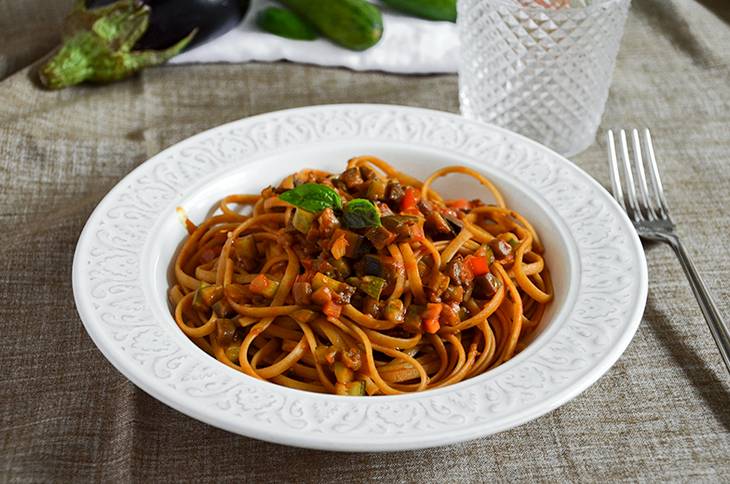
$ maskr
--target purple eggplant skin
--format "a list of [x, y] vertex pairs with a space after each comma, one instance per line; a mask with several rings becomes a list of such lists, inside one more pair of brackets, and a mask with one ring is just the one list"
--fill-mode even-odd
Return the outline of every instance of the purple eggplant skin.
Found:
[[[250, 4], [250, 0], [140, 0], [140, 3], [150, 6], [149, 26], [144, 34], [135, 44], [133, 49], [137, 51], [146, 50], [163, 50], [175, 44], [197, 28], [197, 32], [185, 48], [185, 50], [213, 39], [231, 30], [241, 22], [247, 13]], [[112, 4], [116, 0], [86, 0], [86, 8], [91, 9]]]

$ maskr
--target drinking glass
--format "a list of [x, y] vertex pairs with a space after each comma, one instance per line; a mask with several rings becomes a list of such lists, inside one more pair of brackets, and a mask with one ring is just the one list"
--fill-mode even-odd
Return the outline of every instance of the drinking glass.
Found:
[[538, 141], [568, 157], [581, 152], [593, 142], [607, 98], [613, 70], [631, 0], [458, 0], [458, 28], [461, 46], [459, 74], [459, 91], [461, 112], [466, 117], [496, 124]]

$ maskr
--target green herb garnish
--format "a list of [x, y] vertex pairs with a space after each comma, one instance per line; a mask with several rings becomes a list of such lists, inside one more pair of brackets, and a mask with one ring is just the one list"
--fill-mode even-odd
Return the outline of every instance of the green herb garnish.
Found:
[[342, 218], [344, 225], [349, 228], [358, 229], [372, 227], [381, 225], [379, 210], [369, 200], [363, 199], [353, 199], [344, 206]]
[[338, 193], [331, 188], [321, 184], [307, 183], [298, 186], [279, 195], [280, 199], [310, 212], [320, 212], [328, 208], [342, 208], [342, 201]]

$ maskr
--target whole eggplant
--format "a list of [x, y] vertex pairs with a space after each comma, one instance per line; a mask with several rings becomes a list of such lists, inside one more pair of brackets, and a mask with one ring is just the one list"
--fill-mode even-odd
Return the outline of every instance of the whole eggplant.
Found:
[[[139, 0], [139, 2], [150, 7], [149, 26], [141, 38], [135, 44], [132, 50], [160, 50], [169, 48], [189, 34], [192, 30], [197, 28], [197, 33], [187, 45], [184, 50], [197, 46], [215, 38], [231, 30], [241, 22], [246, 14], [250, 4], [249, 0]], [[85, 0], [86, 9], [95, 9], [113, 4], [116, 0]]]
[[107, 82], [125, 78], [146, 67], [163, 63], [184, 50], [212, 39], [232, 29], [244, 18], [249, 5], [249, 0], [80, 0], [65, 22], [63, 43], [51, 54], [49, 60], [39, 68], [39, 77], [42, 84], [50, 89], [58, 89], [86, 81], [97, 82]]

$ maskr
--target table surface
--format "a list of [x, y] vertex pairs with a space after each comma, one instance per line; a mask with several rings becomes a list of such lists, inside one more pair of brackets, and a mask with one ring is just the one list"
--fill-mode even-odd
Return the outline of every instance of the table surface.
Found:
[[[31, 63], [55, 43], [60, 19], [72, 1], [0, 1], [0, 131], [0, 481], [210, 480], [339, 481], [388, 479], [402, 481], [508, 480], [727, 479], [730, 474], [730, 380], [676, 259], [666, 246], [646, 245], [651, 287], [641, 328], [623, 356], [605, 376], [572, 402], [534, 421], [498, 435], [448, 447], [387, 454], [339, 454], [273, 445], [227, 433], [182, 415], [135, 388], [106, 361], [87, 336], [75, 310], [70, 279], [74, 247], [86, 219], [105, 193], [135, 166], [162, 149], [200, 131], [239, 118], [285, 108], [325, 103], [368, 102], [402, 104], [458, 112], [456, 76], [403, 76], [288, 64], [204, 65], [153, 68], [130, 80], [103, 87], [80, 87], [57, 92], [39, 90], [33, 80]], [[603, 132], [610, 127], [652, 127], [671, 210], [679, 231], [724, 315], [730, 315], [730, 97], [730, 6], [723, 0], [634, 0], [602, 125], [595, 144], [572, 160], [607, 187], [608, 179]]]

